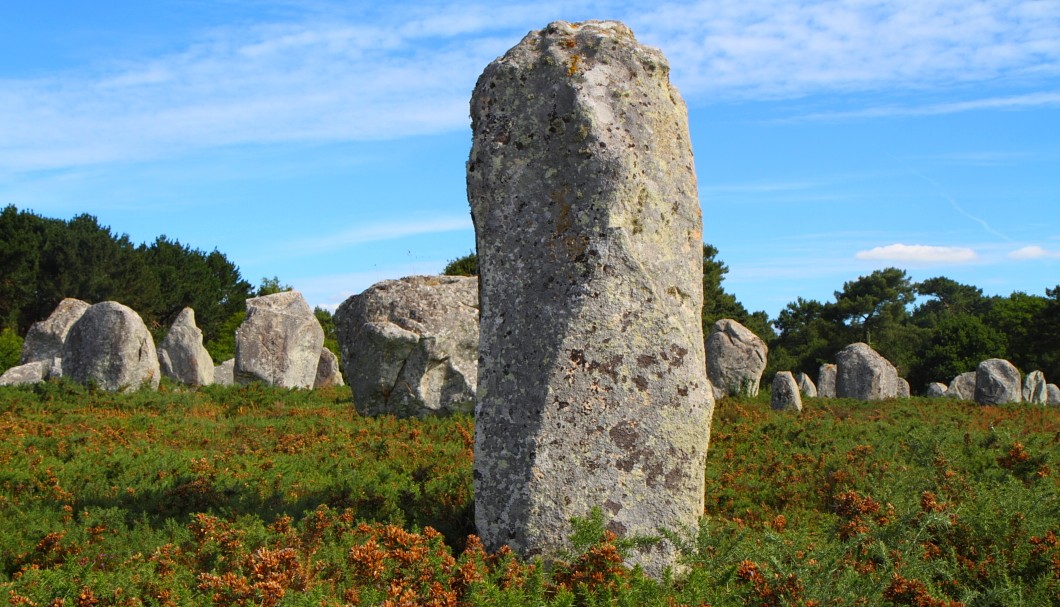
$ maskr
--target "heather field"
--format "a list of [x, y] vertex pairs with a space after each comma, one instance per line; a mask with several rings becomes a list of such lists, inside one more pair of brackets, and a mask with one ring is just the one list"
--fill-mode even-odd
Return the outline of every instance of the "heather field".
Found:
[[808, 398], [802, 415], [773, 413], [766, 398], [721, 401], [716, 411], [707, 468], [706, 514], [699, 529], [679, 538], [687, 555], [679, 571], [659, 582], [621, 566], [623, 545], [605, 533], [599, 516], [581, 521], [566, 558], [550, 565], [483, 550], [473, 533], [472, 448], [473, 418], [419, 420], [358, 417], [346, 389], [307, 393], [254, 386], [110, 395], [59, 382], [28, 388], [0, 388], [0, 600], [10, 605], [390, 605], [417, 605], [914, 606], [1060, 605], [1060, 409], [1030, 406], [982, 407], [958, 401], [917, 399], [874, 403]]

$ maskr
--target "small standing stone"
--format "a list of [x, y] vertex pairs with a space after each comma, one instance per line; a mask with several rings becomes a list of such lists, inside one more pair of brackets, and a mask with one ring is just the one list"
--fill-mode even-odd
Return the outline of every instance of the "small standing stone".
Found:
[[781, 371], [776, 374], [772, 383], [770, 404], [772, 409], [783, 411], [802, 411], [802, 403], [799, 386], [795, 379], [790, 371]]
[[234, 358], [225, 361], [216, 366], [214, 370], [214, 384], [218, 385], [227, 386], [235, 384], [234, 374], [235, 362]]
[[117, 302], [102, 302], [89, 307], [68, 331], [62, 352], [62, 375], [82, 384], [94, 383], [106, 391], [134, 390], [145, 384], [157, 389], [161, 373], [153, 339], [142, 319], [135, 311]]
[[926, 392], [926, 396], [933, 398], [939, 398], [947, 396], [947, 392], [948, 388], [946, 384], [939, 382], [933, 382], [928, 385]]
[[896, 398], [910, 398], [911, 394], [910, 386], [908, 382], [905, 378], [897, 377], [897, 387]]
[[61, 301], [46, 320], [34, 323], [27, 332], [22, 349], [20, 362], [23, 364], [35, 361], [46, 361], [50, 364], [53, 359], [61, 357], [63, 344], [70, 329], [89, 307], [88, 303], [77, 299], [67, 298]]
[[999, 359], [990, 359], [980, 363], [976, 371], [976, 381], [974, 399], [979, 405], [996, 405], [1022, 402], [1022, 390], [1020, 374], [1017, 368], [1007, 360]]
[[317, 370], [316, 378], [314, 384], [315, 389], [345, 385], [340, 370], [339, 360], [335, 354], [327, 348], [322, 348]]
[[950, 384], [947, 391], [947, 396], [961, 400], [965, 400], [969, 401], [974, 400], [975, 395], [976, 375], [976, 371], [971, 371], [960, 374], [953, 379]]
[[[473, 145], [467, 168], [468, 195], [475, 227], [480, 277], [481, 333], [474, 467], [475, 517], [479, 534], [491, 551], [507, 544], [523, 555], [554, 555], [568, 544], [572, 517], [584, 517], [601, 505], [610, 530], [621, 536], [694, 532], [704, 508], [704, 467], [713, 403], [706, 367], [702, 327], [702, 223], [685, 105], [669, 81], [667, 63], [660, 51], [640, 45], [622, 23], [593, 21], [579, 24], [557, 22], [527, 35], [522, 42], [488, 66], [478, 81], [471, 102]], [[654, 576], [675, 563], [676, 548], [667, 540], [632, 550], [629, 558]]]
[[730, 319], [722, 319], [715, 322], [706, 343], [707, 369], [710, 380], [715, 389], [715, 396], [727, 396], [731, 395], [756, 396], [759, 391], [761, 377], [767, 364], [768, 348], [764, 341], [737, 321]]
[[8, 386], [34, 384], [44, 381], [49, 365], [47, 362], [38, 360], [12, 367], [6, 370], [0, 377], [0, 386]]
[[1060, 405], [1060, 388], [1055, 384], [1047, 384], [1047, 405], [1053, 406], [1056, 405]]
[[862, 400], [882, 400], [896, 397], [898, 393], [898, 373], [893, 365], [865, 343], [853, 343], [842, 350], [836, 356], [837, 364], [836, 393], [839, 398], [850, 398]]
[[814, 398], [818, 396], [818, 390], [811, 378], [806, 373], [800, 372], [797, 376], [797, 383], [802, 396], [810, 398]]
[[1048, 397], [1047, 392], [1047, 384], [1043, 373], [1039, 369], [1029, 373], [1024, 379], [1022, 387], [1022, 397], [1024, 402], [1043, 405], [1047, 404]]
[[315, 382], [325, 335], [312, 310], [298, 291], [287, 291], [246, 300], [247, 310], [246, 318], [236, 332], [235, 380], [239, 383], [262, 382], [269, 385], [291, 388], [312, 388]]
[[203, 344], [203, 333], [196, 325], [194, 311], [186, 307], [178, 315], [158, 348], [158, 356], [162, 374], [188, 386], [203, 386], [213, 383], [214, 367], [213, 360]]
[[836, 380], [837, 368], [835, 364], [822, 364], [819, 371], [817, 386], [819, 397], [828, 398], [836, 398]]

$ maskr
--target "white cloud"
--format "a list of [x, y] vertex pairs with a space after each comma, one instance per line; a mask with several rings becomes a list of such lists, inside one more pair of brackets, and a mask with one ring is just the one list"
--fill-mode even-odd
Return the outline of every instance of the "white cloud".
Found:
[[965, 263], [975, 261], [978, 257], [973, 249], [965, 247], [949, 247], [922, 245], [895, 244], [857, 252], [855, 256], [859, 260], [892, 261], [914, 263]]
[[402, 238], [410, 236], [473, 229], [473, 225], [470, 216], [460, 216], [381, 223], [362, 225], [336, 233], [284, 243], [278, 247], [286, 254], [311, 254], [337, 250], [361, 244]]
[[1023, 247], [1009, 253], [1008, 257], [1014, 260], [1029, 260], [1047, 258], [1060, 258], [1060, 251], [1050, 251], [1036, 245], [1032, 245]]
[[872, 118], [899, 116], [926, 116], [950, 114], [981, 110], [1015, 110], [1042, 107], [1060, 106], [1060, 92], [1042, 92], [1023, 95], [986, 98], [957, 102], [933, 104], [918, 106], [881, 106], [850, 111], [822, 112], [805, 115], [786, 121], [842, 120], [847, 119]]

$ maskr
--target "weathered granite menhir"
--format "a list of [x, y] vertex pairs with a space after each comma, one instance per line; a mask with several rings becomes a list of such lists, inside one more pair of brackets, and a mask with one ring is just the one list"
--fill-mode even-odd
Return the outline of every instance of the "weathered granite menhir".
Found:
[[730, 319], [720, 319], [714, 323], [711, 333], [706, 340], [707, 372], [715, 391], [715, 398], [734, 395], [755, 396], [759, 393], [761, 378], [767, 364], [768, 348], [765, 342], [755, 334], [737, 321]]
[[90, 305], [70, 328], [64, 341], [62, 352], [62, 375], [82, 384], [93, 383], [106, 391], [133, 390], [145, 385], [155, 388], [159, 385], [161, 373], [153, 338], [139, 315], [128, 307], [117, 302], [109, 301]]
[[[640, 45], [622, 23], [593, 21], [577, 24], [558, 22], [533, 32], [483, 71], [471, 99], [473, 142], [467, 169], [468, 195], [475, 227], [480, 277], [481, 331], [474, 474], [477, 529], [491, 550], [507, 543], [523, 555], [550, 555], [564, 547], [571, 531], [570, 520], [601, 506], [610, 529], [622, 536], [695, 530], [704, 505], [704, 462], [714, 401], [706, 374], [700, 314], [702, 301], [702, 226], [685, 105], [669, 81], [667, 61], [658, 50]], [[634, 551], [629, 558], [656, 576], [675, 561], [675, 546], [664, 540]]]
[[308, 304], [297, 290], [246, 299], [247, 316], [236, 332], [236, 349], [234, 378], [237, 383], [249, 383], [257, 381], [273, 386], [310, 389], [315, 385], [324, 339], [324, 332]]

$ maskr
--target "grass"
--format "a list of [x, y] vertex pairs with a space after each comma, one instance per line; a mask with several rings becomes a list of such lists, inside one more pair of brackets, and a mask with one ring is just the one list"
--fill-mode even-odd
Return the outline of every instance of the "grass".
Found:
[[911, 606], [1060, 605], [1060, 409], [1025, 406], [983, 407], [957, 401], [917, 399], [876, 403], [808, 398], [802, 415], [772, 412], [767, 397], [719, 402], [707, 464], [706, 513], [696, 537], [679, 538], [686, 556], [676, 574], [655, 581], [622, 565], [623, 542], [609, 535], [599, 513], [579, 522], [569, 557], [547, 566], [503, 551], [488, 555], [473, 535], [472, 418], [417, 420], [358, 417], [347, 390], [292, 391], [253, 386], [110, 394], [63, 383], [50, 383], [31, 388], [0, 388], [0, 600], [12, 605], [424, 605]]

